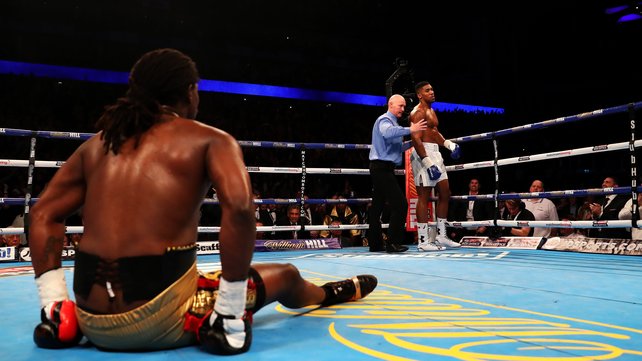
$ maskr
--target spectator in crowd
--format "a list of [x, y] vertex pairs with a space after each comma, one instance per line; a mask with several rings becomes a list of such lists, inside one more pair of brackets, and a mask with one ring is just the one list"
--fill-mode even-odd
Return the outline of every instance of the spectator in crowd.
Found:
[[345, 230], [339, 229], [342, 224], [339, 220], [332, 220], [329, 226], [332, 227], [337, 227], [335, 228], [331, 228], [329, 232], [325, 238], [337, 238], [340, 243], [342, 248], [354, 246], [353, 238], [346, 235]]
[[[206, 227], [217, 227], [221, 226], [221, 216], [222, 218], [221, 207], [219, 204], [203, 202], [200, 207], [200, 216], [199, 225]], [[203, 232], [198, 234], [198, 241], [215, 241], [219, 240], [219, 233], [213, 232]], [[217, 191], [213, 188], [209, 188], [204, 198], [214, 201], [218, 201]]]
[[[619, 214], [629, 198], [627, 195], [621, 194], [609, 194], [595, 202], [590, 204], [591, 213], [594, 220], [619, 220]], [[605, 227], [601, 228], [594, 228], [589, 230], [589, 237], [596, 238], [621, 239], [631, 239], [631, 232], [625, 228], [612, 228]], [[614, 177], [606, 177], [602, 183], [602, 188], [605, 189], [617, 188], [619, 187], [617, 179]]]
[[[633, 220], [633, 198], [629, 198], [618, 214], [618, 219], [623, 220]], [[642, 240], [642, 229], [635, 227], [631, 227], [631, 239], [636, 240]], [[642, 204], [642, 193], [637, 193], [637, 219], [639, 226], [642, 226], [642, 222], [640, 219], [640, 208]]]
[[325, 218], [328, 214], [327, 205], [326, 203], [321, 203], [313, 205], [312, 210], [312, 217], [311, 224], [316, 225], [322, 225]]
[[[23, 213], [23, 207], [16, 206], [4, 203], [0, 204], [0, 228], [10, 227], [16, 220], [16, 218]], [[9, 184], [5, 183], [2, 186], [2, 198], [19, 198], [24, 197], [24, 193], [21, 192], [19, 188], [16, 187], [12, 188]]]
[[[312, 225], [313, 215], [313, 211], [311, 206], [309, 202], [308, 204], [309, 197], [306, 193], [303, 198], [304, 199], [304, 203], [302, 208], [301, 217], [306, 221], [308, 225]], [[320, 232], [322, 231], [316, 230], [309, 230], [308, 232], [309, 236], [308, 237], [313, 239], [320, 238]], [[296, 195], [296, 199], [300, 199], [301, 192], [297, 191]]]
[[[0, 235], [0, 247], [19, 247], [21, 242], [20, 234], [16, 234], [10, 235], [11, 234], [6, 234], [4, 235]], [[10, 228], [12, 227], [7, 227]]]
[[[24, 215], [23, 213], [19, 213], [14, 219], [12, 223], [9, 226], [9, 228], [23, 228], [23, 230], [25, 226], [24, 219]], [[27, 246], [28, 241], [25, 233], [24, 233], [17, 235], [19, 240], [19, 245], [22, 246]]]
[[[505, 203], [506, 212], [504, 212], [503, 220], [526, 221], [534, 221], [535, 219], [534, 215], [527, 209], [525, 203], [519, 199], [507, 199]], [[506, 237], [532, 237], [534, 231], [533, 227], [524, 226], [522, 227], [518, 226], [516, 227], [504, 227], [502, 235]]]
[[[368, 215], [372, 202], [366, 202], [368, 203], [363, 203], [359, 204], [358, 209], [359, 220], [360, 224], [368, 224], [368, 220], [369, 216]], [[363, 230], [361, 233], [361, 240], [356, 244], [360, 244], [364, 246], [368, 246], [367, 230]]]
[[[69, 228], [69, 226], [74, 227], [83, 226], [82, 213], [82, 209], [80, 209], [71, 216], [67, 218], [65, 223]], [[82, 239], [83, 233], [67, 233], [67, 244], [65, 245], [72, 246], [77, 246]]]
[[[255, 216], [258, 215], [257, 220], [264, 226], [274, 226], [275, 222], [272, 217], [270, 213], [269, 205], [264, 203], [257, 204], [257, 209], [255, 212]], [[269, 231], [263, 233], [263, 239], [272, 239], [274, 236], [274, 232]]]
[[[540, 221], [558, 221], [559, 219], [556, 206], [550, 199], [544, 198], [531, 198], [525, 200], [526, 209], [530, 211], [535, 216], [535, 220]], [[533, 237], [543, 237], [548, 238], [557, 234], [557, 229], [555, 228], [534, 227]], [[536, 179], [531, 184], [529, 192], [532, 193], [544, 192], [544, 183], [540, 180]]]
[[586, 195], [588, 196], [584, 197], [577, 211], [577, 215], [576, 219], [579, 220], [592, 220], [593, 216], [590, 205], [594, 203], [595, 203], [595, 196], [593, 195]]
[[559, 201], [557, 205], [557, 213], [559, 218], [567, 217], [571, 217], [577, 220], [578, 215], [581, 205], [577, 197], [571, 196], [573, 197], [565, 197], [559, 198]]
[[[260, 239], [263, 240], [265, 239], [265, 231], [259, 231], [257, 228], [256, 233], [256, 239]], [[261, 221], [257, 219], [256, 222], [256, 226], [258, 227], [262, 227], [265, 225]]]
[[[338, 221], [342, 224], [349, 225], [355, 225], [359, 224], [358, 214], [352, 211], [352, 209], [343, 201], [334, 205], [328, 214], [324, 217], [323, 224], [328, 225], [334, 221]], [[361, 232], [357, 229], [353, 229], [348, 231], [353, 242], [357, 242], [357, 240], [360, 236]], [[345, 197], [345, 195], [335, 194], [330, 198], [334, 200], [339, 200]], [[321, 236], [325, 237], [328, 235], [329, 231], [322, 231]]]
[[[301, 216], [307, 220], [309, 224], [313, 224], [312, 219], [312, 209], [310, 203], [308, 203], [309, 197], [307, 194], [303, 196], [304, 204], [303, 204]], [[301, 190], [297, 191], [294, 198], [298, 200], [301, 199]]]
[[[301, 216], [300, 206], [296, 204], [292, 204], [287, 207], [287, 212], [285, 217], [278, 219], [276, 225], [279, 226], [288, 226], [292, 225], [305, 226], [309, 225], [308, 221]], [[306, 239], [310, 238], [309, 231], [305, 230], [296, 230], [292, 231], [278, 231], [276, 237], [279, 239]]]
[[[583, 231], [583, 229], [579, 228], [566, 227], [564, 228], [559, 228], [559, 232], [558, 232], [560, 237], [569, 238], [585, 238], [586, 236]], [[562, 217], [561, 221], [566, 222], [575, 220], [572, 216]]]
[[[449, 208], [449, 219], [455, 221], [480, 221], [493, 219], [494, 207], [492, 201], [476, 200], [471, 200], [467, 201], [451, 201]], [[480, 226], [478, 227], [456, 228], [450, 228], [450, 235], [453, 240], [458, 241], [464, 236], [487, 236], [487, 226]], [[475, 196], [480, 194], [481, 185], [477, 178], [473, 178], [469, 180], [468, 189], [468, 195]]]

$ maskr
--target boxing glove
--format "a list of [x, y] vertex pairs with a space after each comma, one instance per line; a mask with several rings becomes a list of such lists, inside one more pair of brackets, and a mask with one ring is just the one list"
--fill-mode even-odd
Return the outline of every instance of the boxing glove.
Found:
[[454, 159], [459, 159], [461, 155], [461, 151], [459, 145], [449, 140], [445, 140], [444, 143], [444, 147], [445, 147], [451, 151], [451, 158]]
[[33, 338], [38, 347], [50, 349], [56, 349], [72, 347], [77, 345], [81, 340], [83, 336], [78, 324], [75, 311], [76, 306], [74, 302], [70, 300], [65, 300], [61, 301], [55, 301], [41, 309], [41, 323], [35, 327]]
[[233, 355], [243, 353], [249, 350], [252, 340], [251, 317], [245, 315], [241, 318], [236, 318], [233, 316], [219, 314], [215, 312], [210, 312], [204, 318], [198, 330], [198, 339], [203, 349], [210, 353], [222, 355]]
[[429, 157], [425, 157], [421, 160], [424, 167], [426, 167], [429, 179], [434, 180], [440, 179], [441, 173], [438, 167], [431, 161]]
[[216, 354], [228, 355], [239, 354], [245, 352], [250, 348], [252, 340], [251, 325], [251, 319], [246, 311], [246, 307], [248, 280], [237, 281], [229, 282], [222, 275], [219, 279], [219, 286], [213, 312], [209, 312], [200, 326], [198, 332], [198, 338], [203, 348], [208, 352]]

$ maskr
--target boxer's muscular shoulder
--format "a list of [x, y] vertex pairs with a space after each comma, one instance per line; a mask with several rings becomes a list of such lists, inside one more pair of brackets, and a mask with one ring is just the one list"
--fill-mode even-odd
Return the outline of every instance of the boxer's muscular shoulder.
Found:
[[423, 119], [425, 119], [425, 111], [423, 111], [418, 105], [414, 107], [409, 116], [411, 121], [415, 122], [420, 121]]

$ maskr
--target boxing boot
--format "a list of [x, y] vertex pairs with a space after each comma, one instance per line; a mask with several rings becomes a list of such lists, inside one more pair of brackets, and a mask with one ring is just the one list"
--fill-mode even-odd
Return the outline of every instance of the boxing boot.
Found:
[[440, 235], [439, 234], [436, 238], [436, 242], [440, 244], [441, 246], [449, 248], [457, 248], [461, 247], [461, 244], [452, 240], [446, 236]]
[[321, 306], [328, 306], [340, 303], [357, 300], [365, 297], [373, 291], [376, 287], [378, 282], [376, 277], [372, 275], [359, 275], [350, 279], [342, 280], [344, 281], [329, 282], [321, 286], [324, 290], [326, 294], [326, 299], [322, 302]]
[[418, 243], [417, 247], [418, 251], [439, 251], [443, 249], [443, 247], [438, 243], [434, 241], [424, 241], [426, 242], [422, 242]]

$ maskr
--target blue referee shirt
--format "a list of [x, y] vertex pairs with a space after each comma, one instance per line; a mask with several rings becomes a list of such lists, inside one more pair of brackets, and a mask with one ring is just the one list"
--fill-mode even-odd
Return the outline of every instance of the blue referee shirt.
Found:
[[369, 155], [369, 160], [375, 160], [390, 161], [397, 165], [402, 163], [402, 156], [403, 136], [410, 135], [410, 127], [403, 127], [399, 125], [397, 117], [389, 112], [386, 113], [377, 118], [373, 126], [372, 135], [372, 146]]

